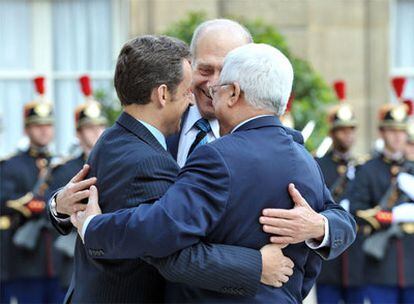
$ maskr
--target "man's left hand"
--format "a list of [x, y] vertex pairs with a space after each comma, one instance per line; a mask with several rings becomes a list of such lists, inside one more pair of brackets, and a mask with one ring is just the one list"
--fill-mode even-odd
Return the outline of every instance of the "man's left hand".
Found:
[[88, 203], [85, 210], [77, 212], [71, 215], [71, 221], [73, 225], [77, 228], [78, 233], [82, 239], [84, 242], [83, 227], [85, 223], [85, 222], [89, 216], [93, 216], [97, 215], [102, 214], [102, 212], [99, 206], [98, 201], [98, 192], [96, 187], [95, 186], [91, 186], [89, 190], [90, 192], [90, 197], [89, 195]]
[[284, 244], [291, 244], [300, 243], [306, 240], [313, 239], [321, 241], [323, 239], [325, 232], [324, 228], [325, 224], [323, 216], [314, 211], [298, 191], [293, 184], [289, 184], [289, 193], [295, 203], [294, 208], [289, 210], [283, 209], [264, 209], [263, 214], [260, 218], [260, 223], [264, 225], [263, 229], [266, 233], [275, 234], [270, 239], [271, 243]]

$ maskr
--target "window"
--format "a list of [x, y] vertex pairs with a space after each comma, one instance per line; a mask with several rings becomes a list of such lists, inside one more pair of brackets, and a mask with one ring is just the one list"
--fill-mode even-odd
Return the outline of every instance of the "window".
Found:
[[402, 97], [414, 100], [414, 0], [395, 0], [392, 13], [393, 17], [393, 23], [391, 44], [392, 46], [391, 50], [392, 58], [391, 76], [404, 76], [408, 79]]
[[35, 95], [32, 79], [38, 75], [46, 76], [46, 96], [55, 105], [55, 151], [60, 154], [66, 154], [74, 142], [74, 108], [84, 101], [78, 82], [78, 77], [86, 73], [91, 76], [94, 90], [101, 89], [113, 97], [113, 68], [120, 48], [128, 36], [128, 1], [106, 0], [47, 0], [43, 1], [25, 0], [6, 0], [0, 2], [0, 35], [2, 42], [0, 53], [0, 156], [15, 151], [21, 142], [24, 135], [23, 128], [23, 105], [33, 99]]

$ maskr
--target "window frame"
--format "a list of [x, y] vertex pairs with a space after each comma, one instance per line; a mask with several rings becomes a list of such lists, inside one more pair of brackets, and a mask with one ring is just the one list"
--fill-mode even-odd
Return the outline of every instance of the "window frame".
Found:
[[[92, 71], [84, 70], [79, 70], [67, 72], [57, 71], [53, 71], [53, 49], [52, 10], [52, 0], [45, 1], [29, 1], [31, 13], [32, 62], [32, 69], [10, 70], [0, 69], [0, 81], [21, 80], [26, 80], [30, 81], [40, 74], [46, 78], [45, 84], [47, 89], [45, 94], [45, 98], [54, 102], [55, 106], [57, 101], [54, 101], [55, 91], [55, 80], [77, 80], [79, 76], [86, 73], [94, 80], [107, 80], [112, 81], [113, 77], [113, 70]], [[130, 1], [109, 0], [111, 4], [112, 22], [112, 59], [115, 61], [123, 44], [129, 38], [130, 24], [129, 18], [130, 14]], [[0, 157], [15, 152], [22, 142], [28, 141], [24, 139], [24, 134], [20, 134], [20, 138], [13, 142], [6, 142], [6, 138], [0, 134]], [[3, 125], [0, 132], [7, 132], [10, 126], [5, 125], [3, 117], [7, 114], [2, 111], [6, 107], [2, 106], [0, 109], [0, 117]], [[54, 150], [64, 154], [67, 152], [56, 146]], [[55, 121], [55, 126], [60, 123]], [[55, 137], [54, 143], [58, 142]]]

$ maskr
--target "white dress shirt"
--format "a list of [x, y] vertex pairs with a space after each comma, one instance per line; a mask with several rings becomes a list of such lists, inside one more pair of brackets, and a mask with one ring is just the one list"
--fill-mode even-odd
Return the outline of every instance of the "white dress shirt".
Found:
[[[185, 120], [179, 141], [179, 146], [177, 158], [179, 166], [183, 167], [186, 161], [188, 152], [199, 131], [194, 125], [196, 121], [202, 118], [197, 106], [191, 106], [186, 121]], [[329, 245], [329, 222], [325, 216], [323, 216], [324, 222], [324, 230], [325, 234], [322, 242], [311, 239], [305, 241], [306, 245], [312, 249], [318, 249]], [[209, 120], [212, 131], [207, 134], [209, 143], [220, 137], [218, 120]], [[94, 216], [92, 215], [86, 219], [81, 232], [81, 237], [83, 241], [88, 225]], [[232, 134], [237, 129], [248, 122], [257, 118], [272, 115], [258, 115], [242, 122], [232, 129]], [[154, 136], [160, 141], [159, 137], [154, 134], [151, 126], [149, 129]], [[147, 124], [143, 123], [148, 128]], [[160, 142], [163, 146], [165, 145]]]
[[[188, 114], [184, 122], [179, 140], [178, 150], [177, 157], [177, 162], [180, 167], [182, 167], [185, 165], [190, 148], [194, 141], [199, 131], [194, 125], [198, 120], [202, 117], [196, 105], [190, 107]], [[219, 124], [216, 118], [209, 120], [212, 132], [207, 133], [207, 142], [210, 142], [220, 137], [219, 128]]]

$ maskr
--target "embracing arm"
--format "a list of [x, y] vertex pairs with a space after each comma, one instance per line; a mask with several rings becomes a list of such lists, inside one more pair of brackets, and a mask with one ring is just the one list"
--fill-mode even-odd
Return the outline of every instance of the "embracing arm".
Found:
[[339, 205], [334, 202], [326, 186], [323, 187], [323, 197], [324, 209], [319, 213], [312, 209], [293, 184], [289, 184], [289, 192], [295, 205], [293, 209], [288, 210], [280, 209], [267, 209], [263, 210], [263, 216], [259, 219], [263, 226], [264, 231], [273, 235], [270, 239], [272, 243], [283, 244], [292, 244], [304, 242], [324, 259], [333, 259], [342, 253], [354, 241], [356, 233], [356, 225], [352, 215], [345, 210]]
[[[246, 296], [254, 295], [259, 285], [262, 273], [262, 256], [260, 251], [248, 248], [216, 244], [207, 244], [198, 242], [194, 245], [187, 247], [164, 258], [155, 258], [147, 257], [143, 259], [157, 268], [167, 280], [186, 284], [218, 292]], [[149, 158], [140, 162], [139, 168], [126, 201], [122, 205], [131, 207], [157, 199], [162, 196], [173, 183], [176, 177], [176, 164], [164, 156], [161, 155]], [[170, 224], [162, 224], [156, 221], [150, 220], [155, 226], [147, 229], [149, 239], [159, 240], [160, 234], [168, 233], [171, 228]], [[180, 178], [182, 186], [188, 188], [187, 184]], [[105, 238], [114, 230], [110, 226], [110, 232], [105, 233]], [[131, 244], [128, 236], [124, 236], [126, 242]], [[99, 253], [99, 251], [88, 251], [94, 257], [94, 253]], [[191, 208], [188, 204], [184, 208]]]
[[[80, 171], [67, 182], [68, 184], [56, 183], [58, 175], [55, 179], [55, 182], [50, 184], [50, 190], [46, 196], [48, 200], [47, 204], [49, 217], [53, 225], [58, 232], [63, 235], [69, 234], [73, 228], [69, 218], [74, 212], [83, 210], [87, 207], [82, 202], [82, 200], [88, 198], [89, 194], [89, 187], [96, 183], [96, 177], [85, 179], [89, 171], [90, 167], [89, 165], [85, 164]], [[55, 210], [56, 214], [53, 213], [51, 208], [52, 204], [55, 204]], [[66, 180], [67, 176], [61, 178]]]
[[227, 245], [198, 243], [173, 254], [165, 258], [142, 258], [147, 262], [157, 268], [162, 276], [167, 280], [173, 282], [181, 283], [222, 293], [246, 296], [253, 296], [256, 292], [260, 282], [262, 270], [262, 257], [259, 250], [241, 247]]
[[93, 218], [87, 227], [84, 238], [85, 246], [95, 258], [114, 259], [136, 258], [146, 256], [159, 257], [165, 257], [179, 250], [197, 243], [215, 227], [223, 215], [225, 211], [229, 194], [230, 178], [228, 170], [221, 157], [217, 151], [208, 145], [197, 148], [179, 175], [175, 184], [171, 186], [163, 197], [152, 205], [142, 204], [137, 207], [108, 214], [98, 215]]
[[325, 210], [319, 214], [326, 216], [329, 224], [329, 241], [328, 246], [315, 251], [325, 259], [329, 260], [337, 257], [341, 254], [354, 242], [356, 235], [356, 224], [353, 216], [339, 205], [334, 202], [327, 187], [325, 187], [325, 197], [327, 198], [325, 202]]

